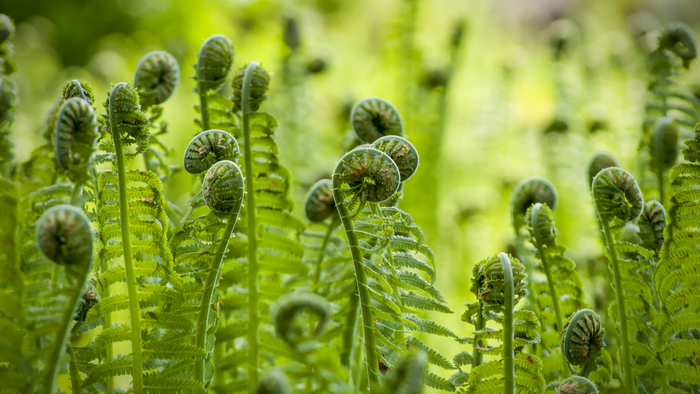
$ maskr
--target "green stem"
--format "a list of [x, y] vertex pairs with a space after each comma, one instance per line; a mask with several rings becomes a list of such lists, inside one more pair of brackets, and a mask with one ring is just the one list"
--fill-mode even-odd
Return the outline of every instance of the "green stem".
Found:
[[[351, 367], [350, 362], [355, 344], [357, 315], [358, 314], [359, 296], [357, 293], [353, 293], [350, 297], [349, 304], [349, 309], [345, 324], [343, 336], [343, 347], [341, 353], [341, 363], [347, 367]], [[350, 368], [351, 372], [352, 368]]]
[[313, 280], [313, 285], [316, 286], [320, 280], [321, 272], [321, 268], [326, 249], [333, 232], [338, 225], [340, 221], [339, 217], [335, 214], [332, 220], [328, 227], [323, 239], [319, 252], [315, 266], [315, 270]]
[[515, 388], [514, 350], [514, 286], [512, 270], [510, 259], [505, 253], [500, 253], [499, 256], [503, 267], [504, 283], [504, 306], [503, 311], [504, 315], [503, 322], [503, 359], [504, 367], [503, 374], [506, 394], [515, 394]]
[[[552, 300], [552, 306], [554, 310], [557, 325], [556, 328], [557, 332], [561, 331], [564, 327], [563, 322], [563, 317], [560, 306], [558, 293], [553, 280], [545, 247], [542, 243], [541, 237], [538, 226], [538, 218], [541, 205], [540, 203], [536, 203], [531, 210], [530, 224], [533, 230], [535, 243], [535, 247], [537, 248], [544, 272], [546, 276]], [[569, 376], [569, 366], [562, 348], [563, 377], [565, 378]]]
[[197, 91], [199, 96], [200, 102], [200, 107], [201, 121], [202, 131], [210, 130], [209, 123], [208, 100], [208, 90], [204, 88], [203, 84], [204, 80], [203, 72], [203, 68], [200, 63], [201, 63], [201, 53], [197, 60]]
[[623, 369], [625, 393], [636, 393], [633, 372], [626, 311], [626, 302], [624, 296], [624, 291], [622, 281], [622, 276], [616, 250], [614, 247], [610, 228], [608, 222], [600, 215], [600, 211], [597, 201], [596, 190], [594, 187], [594, 205], [599, 218], [600, 223], [603, 229], [605, 243], [609, 252], [613, 276], [620, 330], [620, 338], [622, 345], [622, 365]]
[[88, 101], [81, 84], [80, 83], [77, 79], [74, 79], [71, 81], [74, 86], [78, 92], [79, 96], [84, 100], [87, 102]]
[[[44, 385], [44, 394], [54, 394], [56, 390], [56, 382], [60, 369], [59, 360], [61, 353], [68, 342], [70, 332], [69, 328], [81, 301], [81, 297], [85, 289], [88, 272], [80, 273], [75, 287], [68, 301], [67, 306], [64, 310], [56, 335], [55, 341], [46, 365], [46, 373]], [[89, 269], [91, 265], [88, 265], [84, 268]]]
[[82, 208], [82, 204], [79, 204], [80, 197], [84, 182], [83, 180], [78, 180], [74, 185], [74, 186], [71, 198], [71, 205], [76, 206], [74, 207]]
[[[473, 352], [472, 369], [482, 364], [483, 362], [483, 352], [479, 348], [485, 347], [481, 340], [476, 340], [476, 333], [475, 335], [473, 347]], [[483, 304], [479, 299], [477, 302], [478, 304], [477, 319], [474, 331], [482, 331], [485, 327], [485, 320], [483, 316]]]
[[120, 83], [113, 88], [110, 95], [109, 116], [110, 127], [114, 142], [118, 170], [119, 202], [123, 257], [126, 276], [127, 293], [129, 301], [129, 312], [131, 324], [132, 365], [133, 393], [138, 394], [143, 394], [143, 368], [141, 334], [139, 299], [137, 287], [138, 286], [133, 261], [130, 238], [130, 224], [128, 200], [128, 192], [126, 178], [126, 165], [115, 114], [114, 104], [119, 85], [124, 83]]
[[[206, 344], [206, 338], [212, 301], [214, 292], [219, 275], [221, 266], [231, 237], [233, 233], [240, 209], [232, 211], [227, 223], [224, 234], [217, 248], [215, 256], [210, 267], [203, 291], [203, 295], [200, 302], [197, 324], [197, 330], [195, 334], [195, 345], [200, 348], [204, 349]], [[206, 359], [199, 361], [195, 361], [195, 370], [194, 377], [199, 383], [204, 383], [204, 378]]]
[[77, 364], [77, 360], [72, 346], [67, 344], [67, 351], [70, 357], [69, 366], [70, 379], [71, 383], [71, 388], [72, 394], [82, 394], [81, 382], [79, 374], [79, 370]]
[[[585, 362], [585, 363], [582, 369], [579, 373], [580, 374], [578, 375], [583, 377], [588, 378], [591, 372], [595, 370], [595, 358], [591, 357]], [[567, 368], [568, 372], [569, 368]]]
[[250, 114], [250, 89], [253, 74], [259, 63], [253, 61], [249, 63], [245, 71], [242, 87], [242, 117], [244, 141], [245, 176], [247, 195], [248, 243], [248, 286], [249, 300], [248, 305], [249, 319], [248, 342], [248, 382], [249, 393], [256, 394], [256, 384], [258, 380], [258, 289], [257, 242], [257, 232], [254, 176], [253, 169], [252, 151], [249, 120]]
[[359, 240], [355, 232], [354, 225], [344, 204], [344, 195], [340, 192], [341, 182], [338, 177], [333, 176], [333, 194], [337, 209], [345, 230], [350, 248], [352, 257], [358, 290], [363, 326], [366, 363], [369, 373], [369, 384], [379, 382], [378, 357], [376, 351], [377, 346], [374, 328], [374, 323], [371, 312], [371, 300], [366, 275], [364, 271], [363, 257], [359, 245]]
[[[105, 353], [107, 362], [111, 362], [114, 361], [113, 342], [109, 341], [106, 345]], [[107, 390], [107, 394], [115, 394], [114, 377], [112, 376], [107, 376], [106, 379]], [[111, 312], [106, 312], [103, 318], [104, 320], [104, 328], [106, 329], [112, 327], [112, 316]], [[106, 284], [104, 288], [103, 294], [103, 298], [108, 298], [111, 294], [111, 290], [109, 284]]]

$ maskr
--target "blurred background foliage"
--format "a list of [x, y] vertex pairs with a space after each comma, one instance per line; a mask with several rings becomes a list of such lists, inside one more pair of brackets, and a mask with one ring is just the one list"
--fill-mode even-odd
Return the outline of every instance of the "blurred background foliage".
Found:
[[[510, 249], [513, 236], [508, 202], [514, 185], [526, 176], [541, 175], [553, 181], [560, 193], [560, 207], [555, 214], [562, 243], [567, 244], [584, 278], [602, 264], [596, 260], [602, 253], [589, 192], [588, 163], [593, 151], [610, 149], [634, 176], [642, 127], [648, 77], [647, 54], [655, 48], [658, 31], [670, 21], [683, 21], [700, 37], [700, 8], [695, 0], [467, 0], [308, 0], [293, 2], [277, 0], [99, 0], [4, 0], [1, 10], [16, 22], [15, 57], [19, 71], [13, 76], [21, 94], [14, 131], [18, 160], [26, 160], [33, 148], [41, 143], [41, 129], [46, 113], [67, 79], [78, 78], [92, 85], [101, 103], [110, 84], [133, 79], [132, 72], [140, 57], [153, 50], [167, 50], [179, 61], [183, 77], [173, 98], [164, 107], [171, 132], [164, 138], [177, 152], [171, 160], [177, 164], [187, 143], [195, 132], [193, 80], [187, 79], [200, 44], [212, 34], [224, 34], [232, 40], [236, 49], [235, 68], [255, 59], [273, 73], [271, 99], [264, 107], [282, 122], [277, 134], [282, 161], [295, 174], [297, 213], [309, 186], [322, 177], [328, 177], [348, 143], [350, 106], [365, 96], [381, 96], [393, 102], [403, 114], [407, 134], [421, 154], [421, 165], [414, 179], [408, 182], [402, 207], [413, 215], [438, 257], [438, 284], [456, 313], [442, 322], [460, 334], [461, 303], [467, 301], [471, 266], [480, 258]], [[167, 188], [168, 198], [184, 208], [189, 197], [190, 177], [183, 172]], [[586, 280], [588, 304], [598, 306], [608, 284]], [[684, 77], [685, 83], [700, 83], [700, 66], [696, 61]], [[455, 342], [432, 345], [452, 355]], [[652, 191], [644, 199], [657, 198]]]

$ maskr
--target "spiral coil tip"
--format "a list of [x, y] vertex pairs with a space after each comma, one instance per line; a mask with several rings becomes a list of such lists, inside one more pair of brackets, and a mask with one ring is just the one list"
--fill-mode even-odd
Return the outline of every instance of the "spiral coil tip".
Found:
[[337, 186], [336, 182], [346, 183], [353, 194], [358, 194], [362, 202], [382, 202], [391, 198], [398, 190], [400, 183], [400, 172], [395, 162], [385, 153], [373, 148], [362, 148], [358, 147], [347, 153], [337, 163], [333, 176], [333, 185]]
[[558, 192], [552, 183], [544, 177], [537, 176], [533, 176], [523, 180], [514, 188], [511, 199], [511, 206], [514, 224], [517, 229], [521, 227], [525, 224], [523, 218], [529, 207], [536, 203], [545, 203], [552, 211], [556, 210], [558, 203]]
[[316, 223], [321, 222], [337, 212], [332, 190], [332, 181], [329, 179], [322, 179], [314, 184], [310, 189], [305, 200], [305, 213], [309, 221]]
[[598, 356], [604, 346], [604, 338], [605, 330], [602, 325], [599, 316], [593, 311], [589, 309], [582, 309], [573, 314], [563, 329], [561, 349], [570, 365], [581, 365], [590, 359]]
[[593, 154], [590, 162], [588, 167], [589, 171], [589, 184], [592, 188], [593, 181], [596, 175], [602, 170], [606, 168], [613, 167], [620, 167], [621, 165], [619, 161], [615, 155], [608, 151], [602, 150]]
[[586, 378], [579, 376], [573, 376], [566, 379], [558, 386], [556, 390], [556, 394], [598, 394], [599, 392], [594, 383]]
[[239, 211], [244, 197], [244, 181], [242, 173], [240, 169], [234, 162], [225, 160], [216, 163], [210, 167], [204, 178], [202, 185], [202, 190], [204, 201], [214, 215], [221, 217], [227, 217], [234, 213]]
[[353, 108], [350, 115], [350, 122], [353, 128], [360, 139], [367, 143], [372, 143], [383, 136], [390, 135], [404, 136], [404, 127], [402, 119], [399, 112], [393, 104], [386, 100], [378, 97], [369, 97], [359, 101]]
[[614, 217], [624, 222], [636, 220], [641, 213], [644, 203], [640, 188], [632, 175], [628, 172], [621, 168], [615, 167], [611, 167], [601, 170], [595, 177], [592, 186], [592, 190], [594, 201], [598, 215], [604, 217], [608, 220]]
[[[197, 74], [195, 76], [198, 82], [198, 92], [200, 95], [205, 94], [210, 90], [217, 90], [225, 81], [234, 61], [235, 53], [234, 47], [230, 39], [222, 35], [214, 35], [205, 40], [199, 51], [196, 65], [195, 66]], [[205, 91], [199, 91], [200, 89]]]
[[[323, 330], [331, 315], [331, 307], [329, 302], [323, 297], [313, 293], [302, 291], [295, 291], [280, 296], [273, 304], [270, 308], [270, 315], [277, 334], [280, 338], [291, 346], [296, 347], [301, 343], [312, 339], [318, 336]], [[306, 317], [302, 312], [309, 312], [318, 318], [318, 322], [313, 330], [309, 332], [305, 327], [309, 325]]]
[[74, 206], [64, 204], [50, 208], [41, 215], [36, 225], [36, 241], [39, 248], [46, 258], [59, 265], [81, 267], [88, 267], [92, 261], [93, 239], [93, 233], [88, 219], [83, 212]]
[[178, 63], [173, 56], [166, 52], [162, 51], [154, 51], [144, 56], [137, 64], [134, 74], [134, 87], [138, 90], [141, 100], [142, 107], [149, 107], [153, 105], [159, 105], [165, 102], [174, 94], [180, 79], [180, 71]]
[[273, 368], [264, 372], [260, 377], [256, 387], [256, 394], [291, 394], [292, 392], [289, 380], [286, 374], [281, 369]]
[[191, 174], [199, 174], [208, 170], [217, 162], [226, 160], [238, 164], [240, 153], [240, 149], [237, 141], [232, 135], [227, 132], [222, 130], [212, 129], [200, 133], [192, 139], [185, 150], [183, 157], [183, 165], [186, 171]]
[[[270, 75], [263, 67], [250, 65], [254, 67], [250, 83], [249, 96], [249, 110], [254, 113], [261, 107], [263, 102], [268, 99], [267, 93], [270, 83]], [[233, 112], [238, 112], [242, 110], [243, 87], [246, 71], [249, 65], [246, 65], [236, 71], [232, 81], [233, 97]]]
[[371, 147], [379, 150], [387, 154], [396, 164], [399, 170], [401, 178], [401, 182], [405, 182], [414, 175], [418, 168], [419, 164], [419, 156], [415, 147], [405, 138], [398, 136], [385, 136], [378, 139], [371, 144]]

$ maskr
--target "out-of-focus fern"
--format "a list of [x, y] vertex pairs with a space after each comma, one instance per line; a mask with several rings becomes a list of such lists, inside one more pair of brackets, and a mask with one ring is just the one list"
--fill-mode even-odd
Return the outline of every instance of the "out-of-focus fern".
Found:
[[[451, 379], [460, 383], [462, 393], [502, 392], [511, 393], [541, 393], [546, 385], [541, 372], [543, 366], [540, 358], [533, 354], [524, 353], [521, 349], [525, 346], [538, 343], [540, 339], [538, 334], [539, 322], [534, 312], [524, 309], [515, 311], [514, 306], [527, 294], [524, 267], [515, 259], [503, 253], [483, 260], [475, 264], [472, 271], [472, 283], [471, 290], [478, 300], [474, 303], [465, 303], [467, 310], [462, 316], [462, 320], [474, 326], [474, 337], [461, 337], [460, 342], [473, 344], [473, 354], [463, 351], [454, 357], [461, 371]], [[462, 366], [472, 364], [470, 373], [461, 370]], [[490, 320], [501, 328], [486, 327]], [[484, 355], [497, 357], [489, 361], [484, 360]], [[495, 341], [501, 344], [495, 345], [488, 341]]]

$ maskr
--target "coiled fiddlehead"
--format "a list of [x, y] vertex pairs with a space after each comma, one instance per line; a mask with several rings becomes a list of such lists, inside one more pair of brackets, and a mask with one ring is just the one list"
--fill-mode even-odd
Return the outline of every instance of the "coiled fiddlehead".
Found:
[[47, 258], [55, 263], [66, 267], [67, 277], [73, 282], [67, 306], [62, 316], [45, 370], [46, 375], [44, 385], [45, 393], [50, 394], [54, 392], [56, 387], [56, 380], [60, 370], [59, 359], [69, 337], [69, 326], [75, 315], [80, 303], [92, 262], [93, 235], [89, 220], [79, 209], [69, 205], [58, 205], [47, 210], [39, 219], [36, 226], [36, 241], [41, 251]]
[[195, 67], [196, 73], [194, 77], [197, 81], [197, 90], [200, 100], [201, 122], [202, 130], [210, 130], [208, 100], [209, 92], [217, 90], [225, 83], [228, 74], [233, 64], [235, 51], [233, 45], [229, 39], [222, 35], [213, 35], [205, 41], [200, 49]]
[[613, 167], [621, 167], [620, 163], [616, 156], [610, 152], [606, 151], [599, 151], [594, 154], [588, 166], [589, 170], [588, 172], [589, 176], [588, 185], [592, 187], [595, 176], [602, 170], [606, 168]]
[[415, 352], [403, 356], [398, 362], [396, 367], [387, 373], [384, 378], [381, 393], [386, 394], [421, 394], [423, 391], [423, 375], [425, 374], [428, 363], [428, 357], [426, 353], [422, 352]]
[[274, 368], [264, 372], [258, 382], [254, 392], [257, 394], [291, 394], [292, 392], [289, 380], [286, 375], [281, 369]]
[[61, 107], [56, 120], [55, 133], [56, 138], [55, 149], [56, 163], [66, 171], [69, 179], [76, 183], [71, 203], [75, 204], [83, 182], [89, 178], [89, 169], [93, 164], [92, 156], [95, 149], [95, 144], [99, 135], [98, 122], [92, 107], [88, 102], [80, 98], [74, 97], [66, 101]]
[[366, 143], [372, 143], [376, 140], [384, 136], [391, 135], [404, 136], [404, 126], [401, 116], [396, 108], [391, 103], [384, 99], [376, 97], [370, 97], [362, 100], [355, 104], [350, 115], [350, 123], [360, 139]]
[[44, 125], [43, 137], [53, 146], [56, 140], [54, 133], [58, 114], [64, 103], [71, 98], [80, 98], [86, 101], [91, 106], [93, 106], [95, 102], [95, 97], [93, 92], [87, 83], [74, 79], [73, 80], [67, 81], [63, 88], [61, 95], [52, 106], [47, 115]]
[[694, 36], [690, 28], [685, 24], [678, 22], [673, 22], [666, 27], [659, 38], [659, 50], [668, 50], [674, 53], [682, 59], [684, 68], [689, 67], [689, 62], [697, 56], [697, 44]]
[[[360, 212], [362, 206], [368, 202], [382, 202], [392, 197], [399, 187], [400, 179], [399, 169], [390, 157], [381, 151], [371, 148], [356, 148], [343, 156], [336, 165], [332, 178], [333, 194], [341, 221], [346, 233], [350, 247], [358, 288], [358, 292], [363, 323], [366, 364], [369, 371], [370, 382], [377, 382], [379, 374], [376, 350], [377, 346], [371, 309], [371, 301], [366, 274], [364, 268], [363, 256], [349, 211], [357, 204], [361, 205], [356, 214]], [[349, 196], [350, 200], [346, 201]]]
[[148, 54], [141, 59], [136, 67], [134, 75], [134, 87], [138, 92], [141, 100], [141, 104], [144, 109], [156, 105], [160, 105], [170, 98], [175, 91], [180, 77], [180, 71], [177, 61], [169, 53], [161, 51], [155, 51]]
[[221, 130], [208, 130], [199, 134], [192, 139], [185, 151], [183, 162], [185, 170], [191, 174], [199, 174], [207, 170], [216, 163], [224, 160], [233, 162], [237, 164], [240, 156], [239, 147], [236, 139], [230, 134]]
[[641, 246], [654, 252], [658, 255], [664, 243], [664, 230], [666, 226], [666, 213], [662, 205], [657, 201], [649, 201], [644, 204], [644, 207], [636, 223], [639, 228], [639, 235], [642, 241]]
[[578, 374], [587, 378], [591, 372], [595, 369], [595, 359], [599, 356], [604, 345], [604, 337], [605, 331], [600, 321], [599, 317], [594, 311], [587, 309], [582, 309], [575, 313], [564, 328], [561, 340], [561, 345], [566, 361], [571, 365], [579, 366], [583, 364], [583, 368]]
[[[145, 113], [141, 111], [139, 97], [136, 91], [126, 83], [122, 82], [112, 87], [104, 106], [109, 111], [105, 116], [109, 125], [108, 129], [112, 136], [115, 146], [122, 150], [122, 146], [137, 145], [137, 150], [131, 153], [127, 152], [122, 153], [128, 156], [134, 156], [143, 153], [148, 147], [150, 137], [149, 128], [150, 122]], [[115, 154], [118, 156], [123, 152], [119, 152]]]
[[515, 188], [512, 195], [511, 200], [512, 218], [516, 236], [519, 236], [520, 230], [526, 223], [525, 216], [527, 209], [532, 205], [536, 203], [544, 203], [553, 210], [556, 210], [558, 203], [558, 194], [556, 189], [550, 181], [542, 177], [534, 176], [522, 180]]
[[[247, 85], [249, 88], [249, 107], [250, 112], [256, 112], [260, 107], [264, 101], [268, 99], [266, 92], [269, 90], [270, 76], [265, 70], [256, 64], [256, 66], [252, 68], [252, 72], [249, 83]], [[232, 81], [233, 95], [233, 112], [239, 112], [242, 108], [243, 86], [248, 64], [237, 71], [234, 76]]]
[[657, 120], [652, 136], [651, 143], [651, 165], [654, 173], [656, 172], [661, 205], [665, 204], [665, 186], [664, 184], [665, 174], [676, 162], [678, 155], [678, 129], [668, 117], [662, 117]]
[[622, 280], [622, 274], [617, 252], [611, 232], [611, 222], [614, 218], [623, 223], [634, 220], [640, 215], [644, 205], [640, 189], [632, 175], [620, 168], [612, 167], [600, 171], [594, 179], [592, 188], [594, 204], [604, 235], [605, 245], [608, 251], [613, 275], [618, 315], [618, 320], [622, 349], [622, 358], [624, 381], [624, 387], [631, 392], [635, 392], [635, 381], [632, 368], [632, 358], [630, 346], [630, 337], [628, 329], [627, 309]]
[[402, 137], [396, 136], [385, 136], [378, 139], [371, 144], [371, 147], [386, 153], [396, 164], [399, 170], [401, 177], [401, 182], [407, 181], [417, 170], [419, 163], [419, 158], [417, 150], [409, 141]]
[[[209, 314], [211, 309], [214, 292], [223, 260], [236, 224], [245, 193], [243, 176], [241, 171], [237, 165], [231, 161], [224, 160], [216, 163], [207, 171], [202, 186], [204, 200], [214, 215], [227, 218], [227, 222], [223, 237], [217, 248], [215, 256], [208, 270], [208, 275], [204, 287], [199, 309], [195, 339], [195, 345], [205, 350], [207, 332], [209, 328]], [[202, 383], [206, 380], [204, 376], [206, 359], [195, 361], [195, 379]], [[233, 143], [237, 144], [234, 138]]]
[[[292, 292], [279, 297], [270, 308], [270, 314], [278, 336], [288, 344], [295, 348], [302, 342], [315, 338], [322, 332], [331, 315], [331, 308], [329, 302], [323, 297], [312, 293], [302, 292]], [[305, 332], [304, 326], [305, 322], [301, 321], [299, 314], [305, 311], [312, 312], [318, 319], [315, 328], [309, 335]]]
[[594, 383], [584, 377], [577, 376], [573, 376], [564, 380], [556, 389], [556, 394], [598, 394], [599, 392]]
[[332, 183], [331, 179], [322, 179], [313, 185], [310, 189], [305, 200], [305, 214], [308, 220], [315, 223], [321, 222], [333, 215], [337, 213], [336, 205], [333, 198]]

